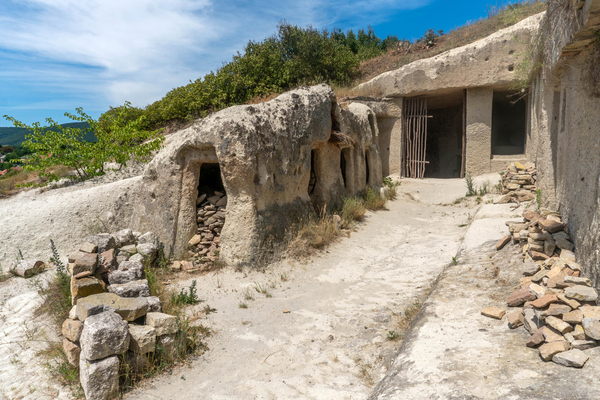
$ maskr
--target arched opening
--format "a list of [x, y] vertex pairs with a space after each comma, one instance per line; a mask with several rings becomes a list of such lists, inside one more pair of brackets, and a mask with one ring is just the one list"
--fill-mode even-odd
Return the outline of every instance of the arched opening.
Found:
[[196, 211], [197, 235], [195, 240], [196, 254], [201, 260], [205, 259], [213, 261], [217, 261], [221, 246], [220, 235], [225, 222], [227, 201], [227, 197], [221, 176], [220, 164], [216, 163], [203, 163], [200, 167], [198, 183], [198, 196], [196, 202]]

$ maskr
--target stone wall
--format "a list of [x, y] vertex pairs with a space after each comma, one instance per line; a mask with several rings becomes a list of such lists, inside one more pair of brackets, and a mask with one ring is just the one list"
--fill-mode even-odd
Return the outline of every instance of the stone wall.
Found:
[[551, 3], [553, 18], [548, 21], [548, 29], [562, 33], [559, 37], [545, 37], [544, 69], [534, 82], [531, 89], [531, 95], [534, 102], [531, 113], [532, 125], [527, 151], [531, 160], [535, 162], [539, 173], [539, 184], [545, 204], [551, 206], [556, 205], [565, 219], [582, 264], [596, 287], [600, 287], [600, 130], [600, 99], [593, 76], [597, 73], [600, 50], [592, 32], [600, 27], [600, 1], [588, 0], [571, 7], [560, 8]]
[[[284, 94], [271, 101], [257, 105], [231, 107], [198, 121], [189, 127], [172, 135], [168, 143], [146, 167], [131, 225], [136, 229], [155, 232], [167, 251], [177, 258], [187, 255], [189, 241], [198, 231], [196, 205], [201, 166], [205, 163], [218, 163], [227, 199], [226, 218], [221, 232], [219, 260], [231, 265], [252, 265], [270, 260], [277, 252], [277, 245], [283, 241], [291, 226], [316, 210], [340, 204], [344, 196], [354, 195], [368, 187], [379, 187], [383, 181], [376, 116], [370, 108], [361, 104], [351, 104], [346, 109], [339, 106], [332, 89], [325, 84], [309, 88], [301, 88]], [[315, 175], [314, 190], [309, 194], [312, 169]], [[341, 170], [343, 150], [346, 154], [344, 174]]]

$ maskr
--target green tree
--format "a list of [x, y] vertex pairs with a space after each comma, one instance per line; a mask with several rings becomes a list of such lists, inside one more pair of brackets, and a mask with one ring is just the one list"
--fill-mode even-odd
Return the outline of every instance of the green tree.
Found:
[[[88, 126], [84, 128], [76, 128], [61, 126], [50, 118], [45, 119], [48, 125], [44, 126], [37, 122], [30, 126], [7, 115], [3, 116], [16, 127], [27, 129], [30, 133], [26, 135], [23, 145], [31, 154], [28, 159], [24, 169], [40, 171], [40, 176], [45, 177], [52, 181], [60, 178], [47, 170], [50, 166], [63, 165], [75, 170], [77, 177], [80, 181], [106, 173], [104, 163], [112, 161], [123, 166], [131, 158], [138, 160], [144, 160], [155, 150], [159, 149], [163, 139], [159, 131], [149, 131], [142, 128], [144, 124], [144, 115], [136, 119], [131, 119], [131, 107], [127, 102], [123, 107], [115, 109], [111, 116], [110, 123], [105, 124], [104, 128], [98, 129], [98, 122], [85, 113], [80, 107], [76, 109], [77, 114], [65, 113], [67, 117], [74, 121], [87, 122]], [[95, 132], [98, 142], [88, 142], [83, 139], [88, 132]]]

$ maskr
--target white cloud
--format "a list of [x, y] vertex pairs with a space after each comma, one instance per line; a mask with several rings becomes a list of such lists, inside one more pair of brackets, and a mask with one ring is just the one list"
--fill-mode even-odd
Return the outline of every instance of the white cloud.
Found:
[[243, 0], [3, 0], [0, 6], [0, 57], [2, 50], [19, 53], [19, 62], [12, 65], [3, 58], [5, 64], [0, 71], [0, 80], [11, 79], [13, 84], [37, 84], [41, 87], [63, 87], [59, 93], [66, 94], [73, 90], [89, 93], [89, 97], [97, 96], [96, 103], [116, 105], [128, 100], [139, 106], [144, 106], [160, 98], [171, 89], [193, 80], [218, 67], [226, 61], [250, 39], [259, 40], [275, 32], [275, 26], [282, 19], [303, 26], [311, 24], [315, 27], [334, 26], [337, 21], [357, 20], [357, 26], [363, 26], [362, 20], [372, 24], [384, 19], [393, 10], [414, 8], [426, 5], [431, 0], [316, 1], [269, 0], [259, 2]]

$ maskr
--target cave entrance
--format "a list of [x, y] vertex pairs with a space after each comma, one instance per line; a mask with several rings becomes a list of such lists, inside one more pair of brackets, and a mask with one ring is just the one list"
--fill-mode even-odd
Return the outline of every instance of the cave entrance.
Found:
[[527, 109], [527, 100], [523, 97], [517, 97], [511, 92], [495, 92], [493, 93], [492, 114], [492, 137], [491, 141], [492, 145], [492, 155], [520, 155], [524, 154], [527, 123], [526, 111]]
[[198, 194], [196, 205], [197, 239], [199, 236], [199, 242], [193, 245], [197, 248], [196, 255], [199, 261], [208, 260], [213, 261], [217, 261], [221, 245], [220, 237], [222, 228], [225, 222], [227, 201], [227, 195], [222, 181], [220, 165], [217, 163], [203, 163], [200, 167], [200, 171], [197, 190]]
[[464, 102], [464, 91], [458, 91], [449, 94], [428, 99], [428, 115], [432, 117], [428, 119], [427, 129], [426, 158], [428, 162], [425, 172], [425, 178], [463, 178], [463, 139], [465, 131]]

